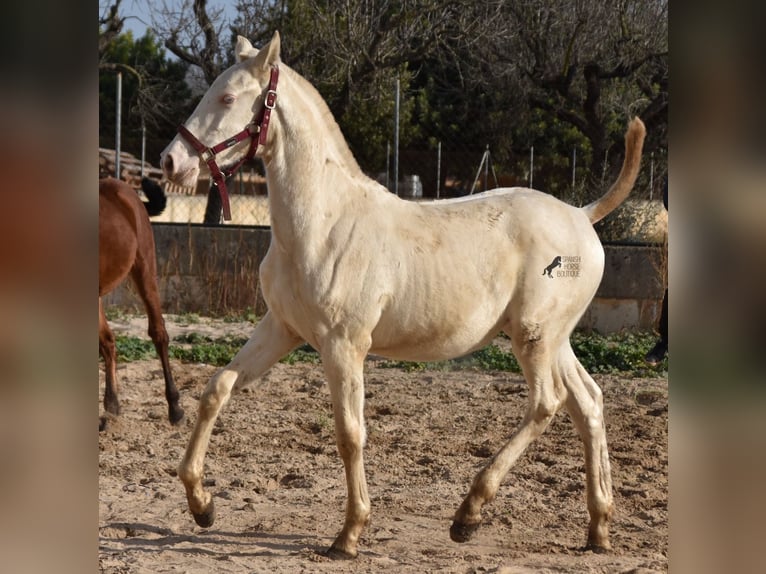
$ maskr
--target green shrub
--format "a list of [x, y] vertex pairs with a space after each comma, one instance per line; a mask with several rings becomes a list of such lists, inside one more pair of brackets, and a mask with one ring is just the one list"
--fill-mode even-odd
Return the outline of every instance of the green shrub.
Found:
[[[570, 339], [575, 354], [589, 373], [620, 374], [631, 376], [656, 376], [666, 371], [668, 367], [667, 357], [658, 367], [651, 367], [644, 362], [644, 356], [657, 340], [651, 333], [621, 333], [605, 336], [594, 333], [575, 332]], [[384, 368], [398, 368], [410, 372], [429, 370], [446, 371], [477, 369], [485, 371], [502, 371], [519, 373], [521, 369], [513, 353], [502, 349], [493, 343], [464, 357], [442, 362], [382, 361], [378, 365]], [[170, 356], [182, 361], [225, 366], [248, 340], [244, 337], [223, 337], [214, 339], [206, 335], [192, 332], [175, 337], [169, 349]], [[117, 336], [117, 355], [120, 362], [148, 359], [158, 357], [150, 340], [125, 336]], [[280, 360], [285, 364], [307, 363], [316, 364], [320, 363], [320, 356], [310, 345], [304, 344]]]

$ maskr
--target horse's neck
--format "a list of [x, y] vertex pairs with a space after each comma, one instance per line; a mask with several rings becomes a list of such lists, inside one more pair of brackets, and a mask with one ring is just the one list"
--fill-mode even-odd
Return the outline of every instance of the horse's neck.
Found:
[[272, 233], [284, 249], [304, 252], [327, 237], [328, 228], [334, 224], [333, 216], [342, 212], [342, 205], [360, 191], [351, 182], [363, 174], [353, 160], [349, 163], [345, 141], [336, 124], [327, 125], [328, 118], [320, 114], [309, 98], [299, 92], [297, 86], [293, 84], [288, 98], [283, 99], [290, 104], [279, 110], [279, 124], [273, 147], [267, 157], [266, 166], [271, 216]]

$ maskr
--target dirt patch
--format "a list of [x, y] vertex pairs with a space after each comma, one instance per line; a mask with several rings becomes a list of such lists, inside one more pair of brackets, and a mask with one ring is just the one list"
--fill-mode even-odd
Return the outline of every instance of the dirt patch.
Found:
[[[581, 443], [565, 413], [560, 413], [542, 437], [528, 448], [503, 482], [496, 499], [484, 508], [484, 523], [471, 543], [455, 544], [448, 538], [451, 519], [476, 473], [512, 434], [523, 414], [528, 391], [521, 375], [483, 372], [402, 371], [369, 360], [366, 372], [367, 474], [373, 514], [360, 543], [360, 556], [353, 562], [332, 562], [318, 553], [329, 546], [342, 525], [346, 493], [341, 462], [334, 444], [332, 411], [321, 365], [276, 365], [259, 384], [233, 397], [216, 424], [206, 460], [206, 485], [216, 499], [217, 521], [211, 529], [197, 527], [188, 511], [184, 491], [175, 470], [185, 448], [196, 413], [197, 400], [216, 367], [171, 362], [188, 418], [176, 429], [167, 423], [160, 362], [148, 360], [118, 366], [122, 415], [100, 435], [99, 487], [100, 569], [106, 573], [397, 572], [515, 573], [536, 572], [664, 572], [668, 569], [667, 458], [667, 379], [633, 379], [610, 376], [594, 376], [603, 389], [616, 505], [611, 531], [614, 550], [606, 555], [583, 551], [588, 518], [584, 497], [585, 470]], [[251, 325], [204, 321], [205, 327], [218, 334], [249, 332]], [[139, 322], [129, 326], [112, 323], [117, 333], [146, 329]], [[181, 329], [201, 330], [167, 321], [171, 338]]]

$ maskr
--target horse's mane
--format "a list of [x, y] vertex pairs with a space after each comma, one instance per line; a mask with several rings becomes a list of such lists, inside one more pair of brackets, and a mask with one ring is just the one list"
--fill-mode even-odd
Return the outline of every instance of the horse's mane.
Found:
[[340, 159], [346, 168], [353, 172], [363, 173], [348, 145], [337, 122], [322, 96], [311, 83], [294, 70], [284, 64], [280, 64], [280, 71], [287, 72], [291, 80], [298, 84], [303, 94], [316, 109], [319, 113], [320, 117], [325, 123], [328, 133], [324, 136], [331, 135], [334, 141], [336, 149], [340, 155]]

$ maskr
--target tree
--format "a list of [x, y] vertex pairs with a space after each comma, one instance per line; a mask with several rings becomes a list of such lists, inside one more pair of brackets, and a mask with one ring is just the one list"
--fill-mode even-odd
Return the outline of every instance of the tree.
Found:
[[[278, 28], [283, 32], [285, 55], [291, 66], [315, 85], [327, 102], [363, 169], [376, 172], [383, 163], [386, 146], [393, 131], [395, 82], [399, 80], [402, 93], [406, 94], [414, 89], [416, 78], [429, 58], [450, 57], [455, 51], [455, 44], [470, 45], [481, 42], [498, 11], [493, 2], [477, 3], [470, 0], [458, 0], [448, 3], [437, 0], [400, 0], [333, 2], [318, 0], [289, 0], [285, 2], [242, 2], [238, 5], [240, 16], [233, 30], [250, 38], [266, 41], [271, 30]], [[416, 117], [422, 110], [423, 98], [402, 98], [400, 109], [400, 139], [403, 146], [420, 138]]]
[[99, 43], [98, 41], [100, 63], [103, 59], [108, 47], [117, 35], [121, 33], [124, 23], [124, 18], [119, 18], [119, 8], [122, 0], [114, 0], [114, 4], [106, 6], [103, 13], [99, 18]]
[[[475, 61], [479, 80], [487, 79], [487, 84], [519, 94], [526, 102], [526, 116], [521, 123], [527, 125], [527, 135], [550, 138], [552, 128], [561, 132], [561, 126], [570, 126], [585, 138], [585, 159], [592, 179], [599, 177], [606, 168], [619, 169], [621, 152], [622, 137], [627, 117], [638, 114], [647, 126], [646, 152], [666, 147], [668, 76], [667, 2], [663, 0], [622, 0], [606, 3], [596, 0], [530, 0], [506, 4], [501, 28], [495, 29], [495, 41], [481, 46]], [[541, 120], [548, 124], [536, 134], [531, 129]]]
[[222, 8], [209, 9], [207, 0], [186, 0], [174, 1], [163, 0], [155, 5], [152, 14], [152, 27], [164, 42], [164, 46], [181, 61], [198, 68], [201, 72], [206, 85], [210, 85], [221, 72], [233, 62], [232, 43], [222, 43], [223, 31], [227, 24], [224, 17]]
[[151, 31], [139, 40], [134, 40], [132, 32], [123, 33], [111, 34], [109, 41], [105, 43], [101, 54], [99, 84], [99, 138], [101, 147], [112, 147], [115, 137], [116, 109], [116, 71], [123, 71], [122, 88], [123, 109], [122, 120], [123, 148], [136, 154], [140, 149], [141, 126], [146, 126], [147, 138], [147, 158], [156, 161], [165, 145], [174, 137], [177, 125], [190, 114], [190, 91], [185, 82], [188, 64], [167, 60], [161, 45]]
[[237, 0], [237, 16], [230, 22], [223, 11], [210, 9], [207, 0], [165, 0], [155, 7], [152, 26], [171, 52], [200, 72], [204, 84], [210, 84], [233, 60], [233, 44], [238, 33], [263, 46], [277, 28], [283, 33], [282, 58], [315, 85], [326, 100], [363, 169], [379, 172], [393, 127], [394, 85], [398, 78], [402, 86], [400, 144], [424, 148], [444, 139], [473, 152], [490, 144], [495, 162], [507, 171], [525, 178], [531, 145], [545, 153], [536, 154], [534, 185], [556, 194], [568, 185], [572, 148], [578, 149], [578, 174], [585, 174], [591, 194], [598, 195], [621, 163], [623, 134], [628, 116], [639, 115], [648, 127], [645, 152], [666, 149], [668, 83], [667, 0], [618, 0], [606, 3], [595, 0], [527, 0], [519, 2], [456, 0], [447, 4], [439, 0], [349, 0], [341, 3], [324, 0]]

